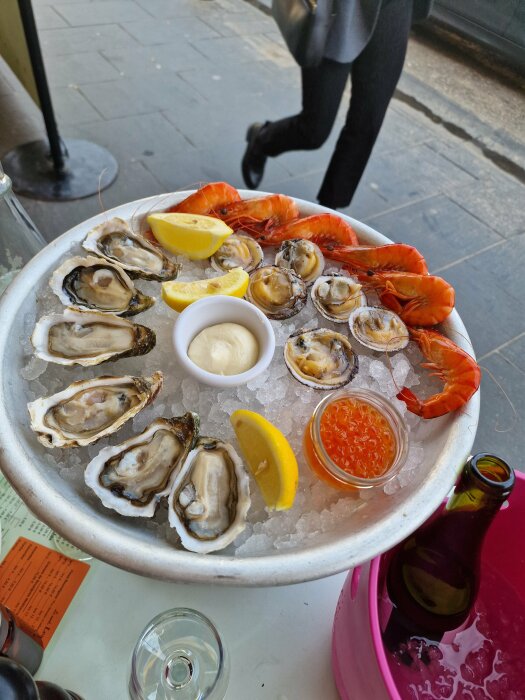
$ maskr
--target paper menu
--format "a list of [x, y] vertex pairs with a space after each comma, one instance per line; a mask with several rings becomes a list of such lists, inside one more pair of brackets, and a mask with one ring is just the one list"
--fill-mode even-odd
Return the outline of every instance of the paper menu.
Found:
[[[0, 566], [0, 601], [10, 609], [24, 630], [45, 648], [49, 642], [88, 571], [89, 565], [72, 559], [57, 551], [59, 542], [64, 542], [47, 526], [35, 517], [0, 473], [0, 513], [1, 535]], [[63, 553], [68, 554], [67, 549], [61, 549]]]
[[36, 518], [27, 507], [12, 488], [7, 480], [0, 472], [0, 513], [1, 535], [0, 561], [19, 537], [23, 536], [48, 546], [52, 547], [53, 530]]

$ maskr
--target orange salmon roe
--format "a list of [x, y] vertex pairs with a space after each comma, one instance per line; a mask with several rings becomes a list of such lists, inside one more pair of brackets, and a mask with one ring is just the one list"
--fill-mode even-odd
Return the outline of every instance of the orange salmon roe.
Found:
[[320, 420], [320, 436], [326, 452], [337, 466], [348, 473], [360, 478], [374, 478], [383, 475], [393, 463], [396, 452], [396, 440], [392, 429], [382, 414], [374, 407], [359, 400], [348, 398], [343, 398], [327, 406]]

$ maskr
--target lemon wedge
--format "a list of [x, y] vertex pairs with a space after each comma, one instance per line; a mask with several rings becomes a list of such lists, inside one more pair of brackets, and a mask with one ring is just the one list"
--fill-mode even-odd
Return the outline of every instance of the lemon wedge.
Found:
[[285, 436], [270, 422], [258, 413], [243, 409], [238, 409], [231, 414], [230, 419], [245, 459], [251, 472], [259, 487], [268, 508], [276, 510], [285, 510], [292, 507], [296, 493], [298, 481], [298, 467], [295, 455]]
[[243, 297], [247, 289], [249, 281], [249, 274], [238, 266], [222, 276], [213, 278], [189, 282], [179, 281], [168, 281], [163, 283], [161, 291], [162, 298], [170, 307], [179, 312], [194, 302], [202, 298], [213, 295], [225, 295], [239, 297]]
[[173, 253], [187, 255], [190, 259], [195, 260], [208, 258], [216, 252], [233, 230], [221, 220], [214, 217], [184, 213], [153, 213], [146, 218], [155, 238], [163, 248]]

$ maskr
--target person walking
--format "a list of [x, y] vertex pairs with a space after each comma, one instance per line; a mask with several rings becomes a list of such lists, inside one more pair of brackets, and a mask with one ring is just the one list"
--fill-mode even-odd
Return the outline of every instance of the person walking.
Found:
[[428, 17], [433, 0], [335, 0], [337, 13], [329, 33], [323, 60], [316, 68], [301, 68], [302, 86], [302, 109], [300, 113], [274, 122], [254, 123], [248, 128], [246, 149], [242, 162], [242, 172], [245, 183], [251, 189], [257, 188], [263, 177], [266, 160], [291, 150], [314, 150], [322, 146], [331, 132], [349, 74], [352, 86], [349, 110], [317, 197], [320, 204], [335, 209], [349, 206], [368, 161], [403, 68], [411, 23]]

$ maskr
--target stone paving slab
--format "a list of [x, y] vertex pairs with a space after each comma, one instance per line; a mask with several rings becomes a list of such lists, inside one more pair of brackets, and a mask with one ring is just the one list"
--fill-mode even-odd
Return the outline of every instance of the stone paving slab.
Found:
[[[220, 36], [220, 33], [198, 17], [191, 16], [187, 17], [178, 17], [174, 19], [152, 19], [141, 21], [122, 23], [124, 30], [135, 39], [133, 45], [136, 49], [136, 42], [144, 46], [150, 46], [161, 44], [176, 45], [179, 40], [186, 46], [185, 39], [197, 40]], [[112, 45], [113, 49], [118, 47]]]
[[70, 3], [64, 4], [58, 3], [54, 6], [56, 10], [65, 20], [70, 26], [82, 26], [102, 24], [111, 24], [120, 22], [124, 20], [131, 21], [149, 20], [152, 16], [132, 0], [106, 0], [104, 1]]
[[99, 51], [111, 46], [113, 50], [136, 48], [136, 42], [126, 29], [118, 24], [109, 24], [84, 27], [68, 27], [56, 29], [39, 30], [40, 43], [49, 69], [49, 57], [56, 55], [78, 54], [88, 52]]
[[435, 272], [454, 263], [461, 257], [466, 257], [486, 248], [492, 250], [494, 245], [503, 243], [503, 238], [445, 195], [441, 194], [389, 212], [366, 218], [368, 223], [377, 228], [394, 241], [401, 241], [413, 245], [421, 251], [427, 261], [430, 270]]

